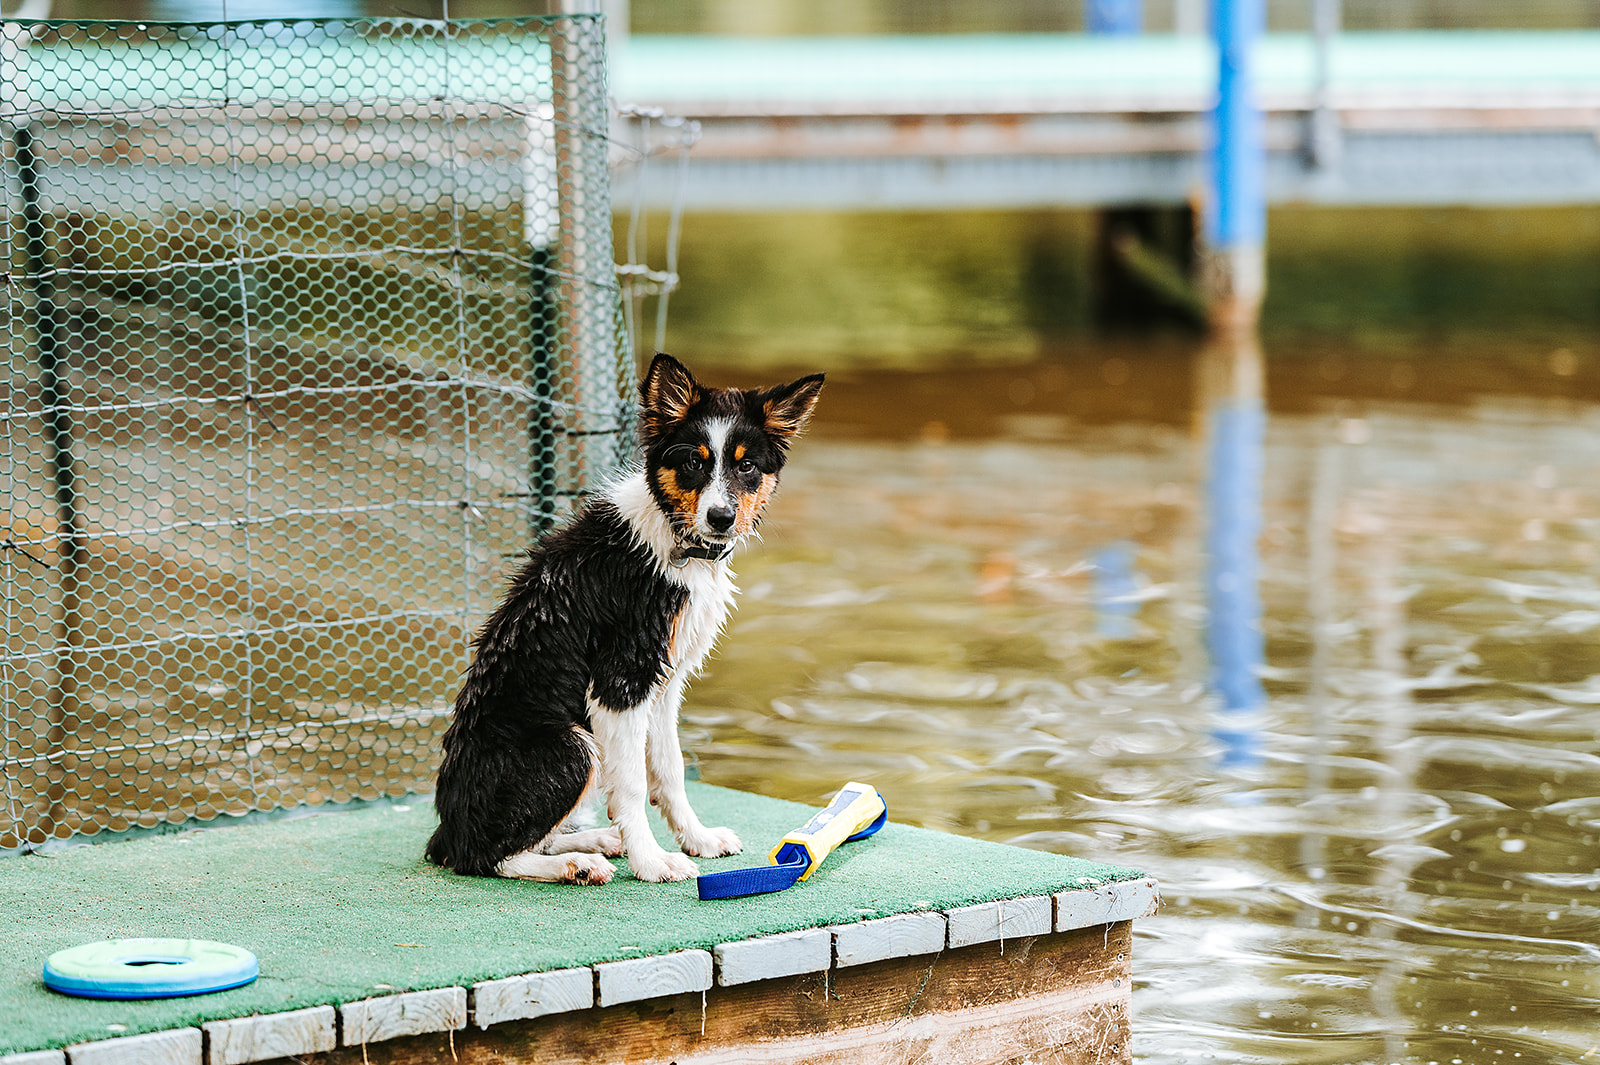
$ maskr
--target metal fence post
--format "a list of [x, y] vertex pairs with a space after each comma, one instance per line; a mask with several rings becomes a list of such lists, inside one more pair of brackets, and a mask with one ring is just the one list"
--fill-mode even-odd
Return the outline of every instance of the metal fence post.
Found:
[[[553, 104], [533, 101], [524, 119], [525, 137], [522, 161], [524, 177], [523, 228], [531, 264], [529, 320], [530, 359], [528, 381], [532, 399], [529, 415], [529, 470], [532, 537], [536, 540], [553, 525], [557, 504], [557, 421], [556, 412], [560, 326], [560, 205], [550, 197], [557, 167], [556, 126]], [[555, 30], [550, 31], [554, 69], [560, 69], [560, 61], [554, 57]]]
[[65, 767], [59, 756], [64, 753], [68, 717], [76, 718], [76, 667], [73, 648], [81, 626], [78, 582], [79, 548], [72, 424], [59, 342], [60, 324], [55, 301], [55, 283], [50, 271], [48, 240], [49, 219], [41, 202], [40, 165], [27, 100], [27, 77], [23, 65], [29, 38], [25, 27], [6, 27], [7, 72], [14, 91], [12, 104], [25, 112], [14, 129], [13, 142], [22, 202], [26, 271], [34, 297], [36, 363], [39, 371], [41, 420], [54, 490], [61, 599], [60, 620], [56, 636], [55, 675], [48, 713], [46, 814], [39, 831], [48, 839], [62, 821]]
[[[577, 410], [601, 415], [619, 409], [621, 387], [614, 367], [619, 352], [617, 291], [611, 239], [611, 205], [609, 183], [595, 178], [606, 173], [610, 113], [603, 97], [569, 90], [572, 73], [602, 62], [605, 54], [604, 20], [576, 15], [554, 24], [551, 35], [556, 180], [559, 191], [559, 260], [563, 279], [561, 304], [566, 312], [560, 326], [570, 347], [573, 371], [569, 400]], [[593, 483], [609, 474], [619, 458], [617, 446], [603, 438], [614, 433], [570, 432], [566, 451], [568, 461], [584, 483]], [[564, 8], [569, 14], [589, 6], [584, 0], [565, 0]], [[582, 505], [574, 485], [573, 507]]]
[[1333, 107], [1331, 92], [1332, 71], [1331, 56], [1333, 41], [1339, 30], [1342, 19], [1341, 0], [1313, 0], [1313, 29], [1314, 63], [1313, 98], [1309, 121], [1307, 144], [1308, 161], [1313, 168], [1326, 169], [1337, 163], [1341, 145], [1338, 116]]

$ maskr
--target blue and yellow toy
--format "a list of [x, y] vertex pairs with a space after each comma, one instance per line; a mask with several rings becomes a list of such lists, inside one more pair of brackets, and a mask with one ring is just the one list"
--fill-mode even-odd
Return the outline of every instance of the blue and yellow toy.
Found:
[[700, 900], [722, 899], [780, 891], [808, 878], [838, 845], [872, 836], [883, 827], [887, 818], [886, 804], [873, 785], [850, 781], [837, 793], [827, 807], [813, 817], [801, 828], [786, 835], [769, 854], [769, 865], [704, 874], [696, 878]]

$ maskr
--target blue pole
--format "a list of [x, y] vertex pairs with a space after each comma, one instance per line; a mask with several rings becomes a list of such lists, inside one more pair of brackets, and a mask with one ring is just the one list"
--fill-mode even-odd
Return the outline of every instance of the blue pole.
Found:
[[1143, 0], [1085, 0], [1085, 29], [1090, 34], [1133, 35], [1141, 33], [1143, 28]]
[[1206, 220], [1206, 238], [1211, 249], [1222, 252], [1261, 247], [1265, 234], [1265, 162], [1262, 115], [1255, 100], [1255, 53], [1265, 26], [1265, 0], [1213, 0], [1212, 26], [1218, 59], [1218, 98], [1211, 117], [1213, 134], [1210, 208]]

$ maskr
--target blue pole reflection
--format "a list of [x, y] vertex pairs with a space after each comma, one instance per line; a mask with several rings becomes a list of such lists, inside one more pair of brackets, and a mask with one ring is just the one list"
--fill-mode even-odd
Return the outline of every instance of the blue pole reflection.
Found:
[[1111, 639], [1131, 639], [1138, 631], [1137, 617], [1140, 609], [1138, 573], [1136, 567], [1135, 545], [1126, 541], [1118, 541], [1101, 547], [1092, 558], [1094, 615], [1097, 635]]
[[1247, 768], [1261, 760], [1255, 717], [1266, 703], [1260, 677], [1264, 651], [1258, 583], [1259, 561], [1258, 543], [1262, 525], [1261, 487], [1266, 416], [1261, 398], [1235, 395], [1214, 400], [1207, 414], [1205, 584], [1208, 612], [1206, 639], [1211, 661], [1211, 689], [1220, 702], [1220, 716], [1213, 733], [1223, 746], [1222, 765]]

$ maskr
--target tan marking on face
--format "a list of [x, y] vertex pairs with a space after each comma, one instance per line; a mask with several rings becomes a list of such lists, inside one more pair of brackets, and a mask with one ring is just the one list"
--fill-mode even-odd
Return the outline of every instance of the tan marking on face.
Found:
[[743, 460], [747, 452], [747, 447], [743, 443], [736, 446], [734, 453], [735, 462]]
[[692, 524], [698, 511], [699, 490], [683, 490], [677, 479], [677, 472], [669, 467], [656, 470], [656, 482], [667, 501], [670, 508], [684, 525]]
[[747, 535], [752, 531], [763, 510], [776, 488], [779, 478], [774, 474], [764, 474], [758, 487], [754, 492], [740, 493], [737, 506], [734, 530], [737, 535]]

